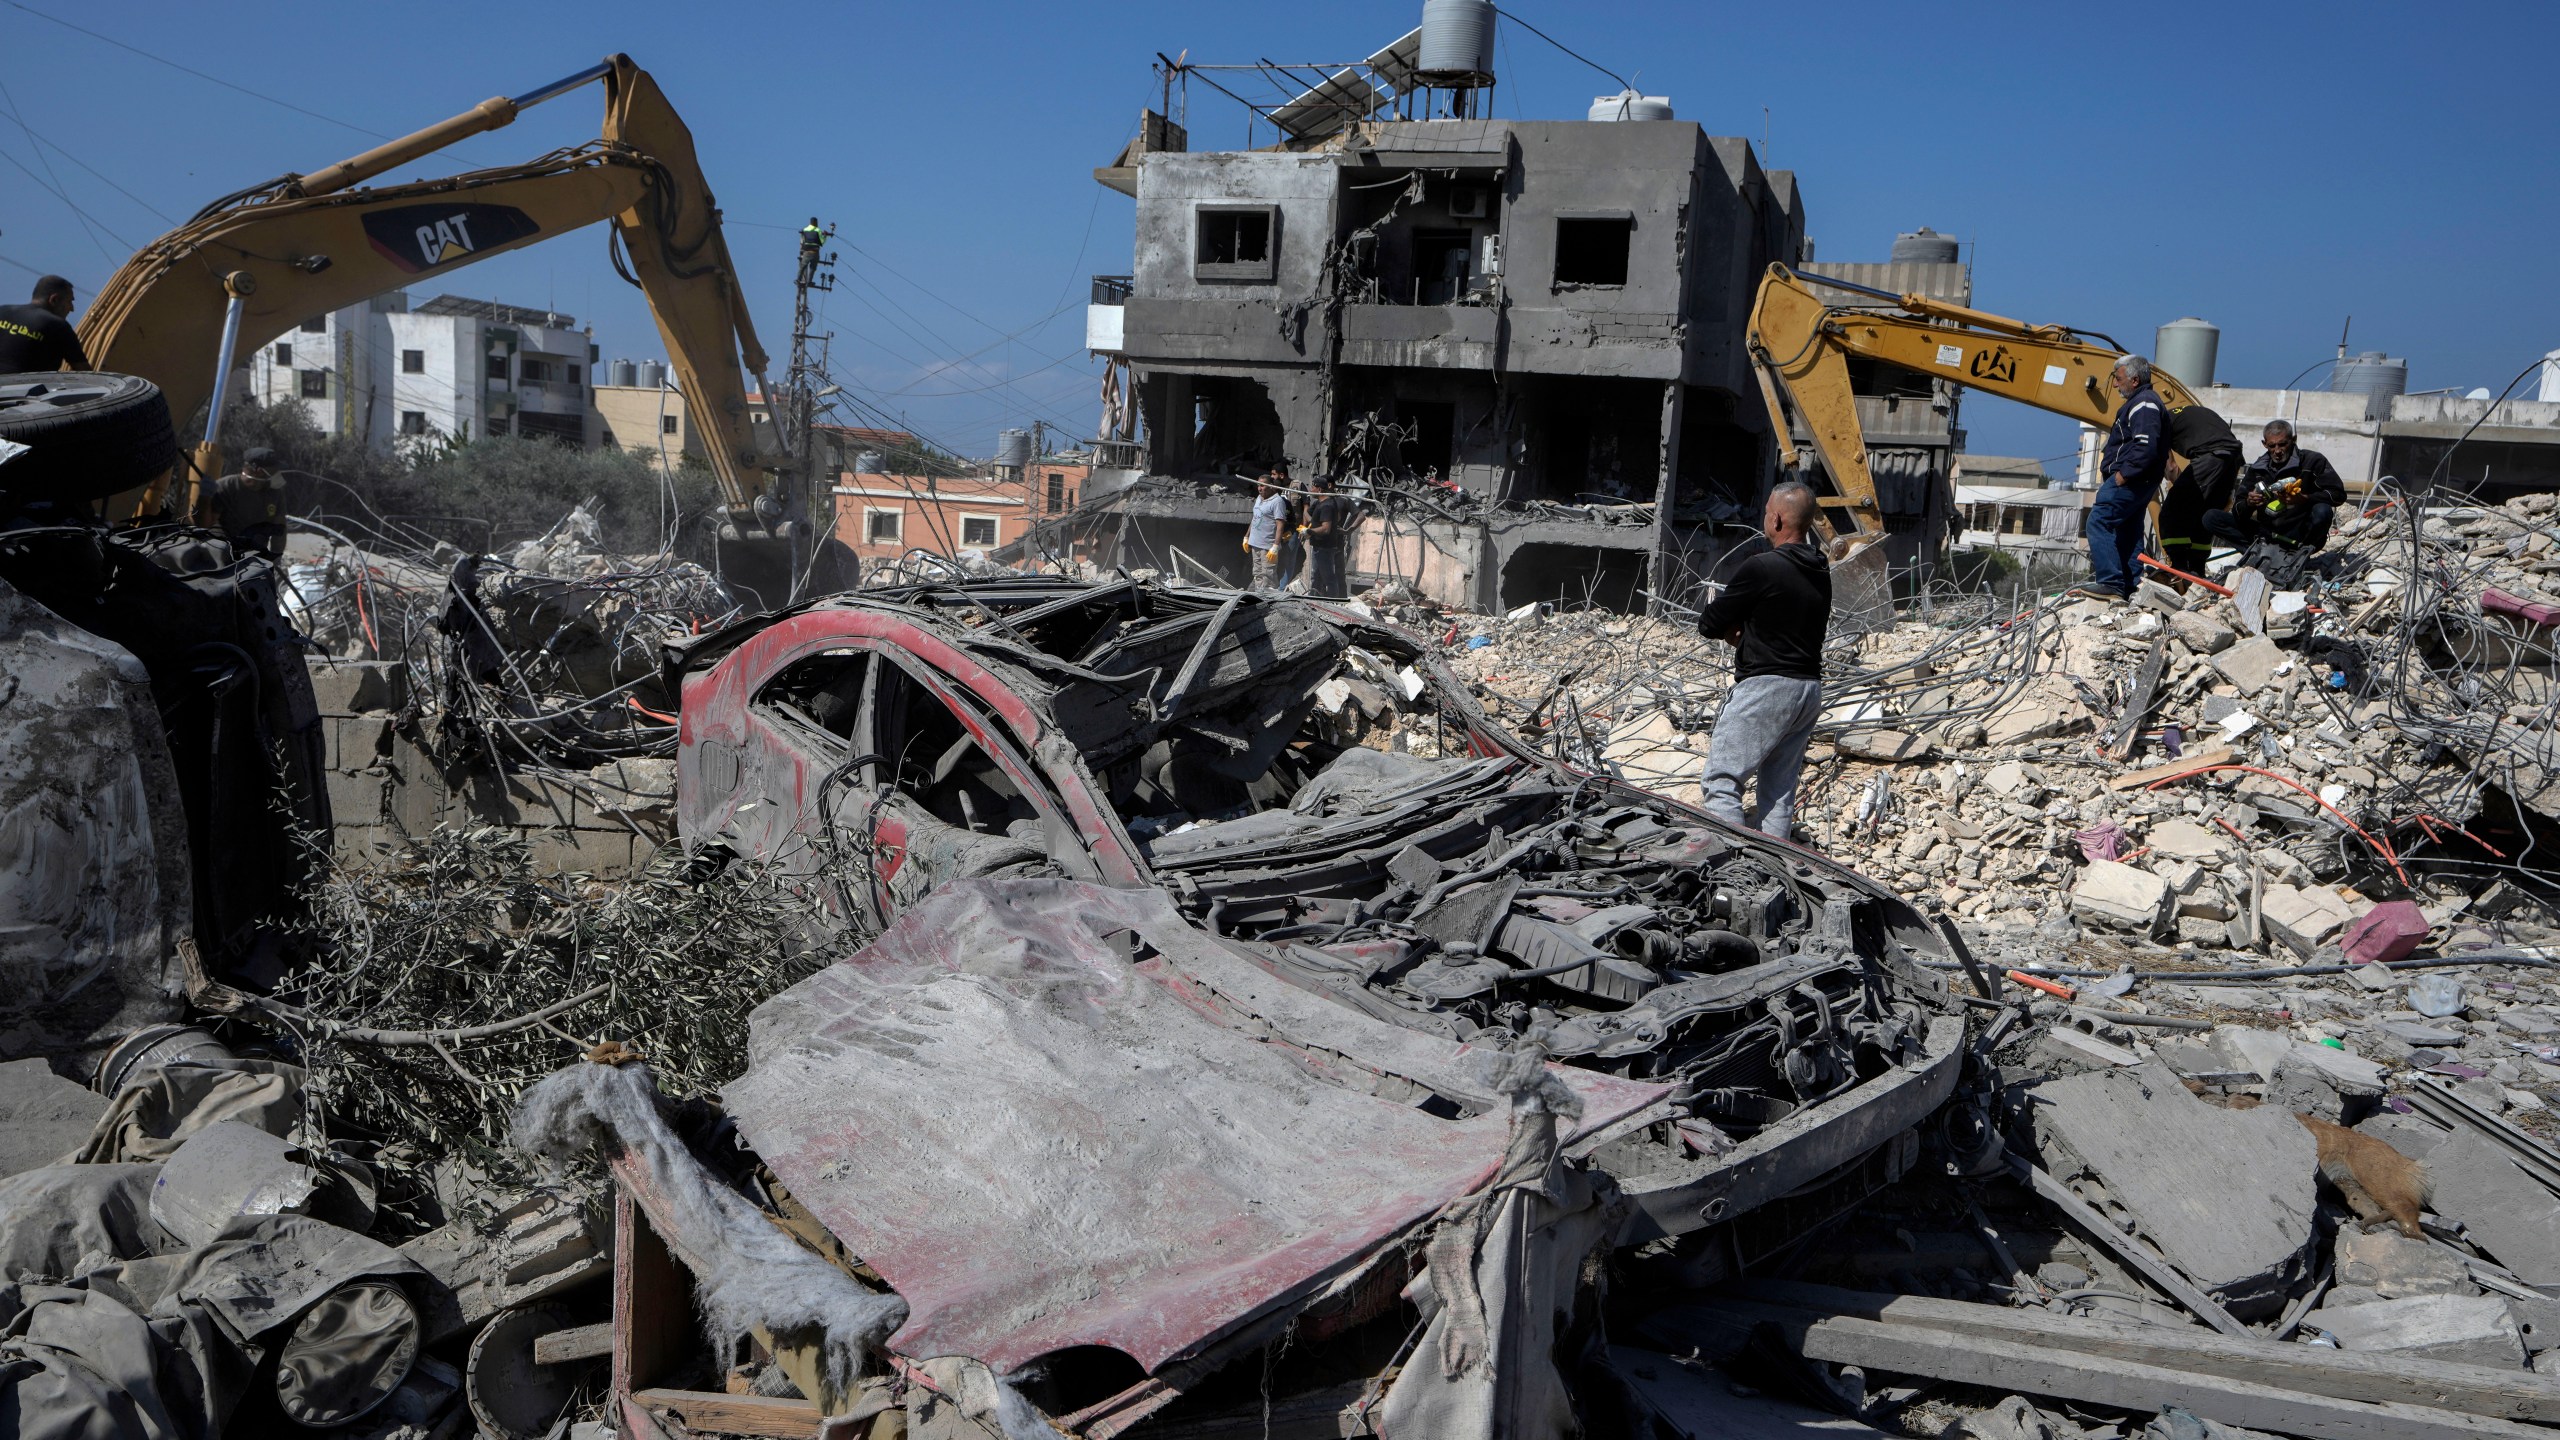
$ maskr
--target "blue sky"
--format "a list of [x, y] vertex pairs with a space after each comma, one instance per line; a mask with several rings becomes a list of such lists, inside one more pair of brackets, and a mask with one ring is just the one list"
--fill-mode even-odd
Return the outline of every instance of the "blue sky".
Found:
[[[841, 286], [825, 307], [839, 379], [945, 444], [984, 455], [999, 428], [1037, 418], [1086, 434], [1096, 373], [1080, 347], [1088, 275], [1127, 270], [1131, 201], [1092, 182], [1155, 95], [1154, 51], [1210, 62], [1325, 62], [1363, 55], [1417, 23], [1415, 4], [821, 5], [231, 5], [1, 0], [0, 293], [15, 294], [30, 267], [68, 272], [87, 295], [128, 251], [217, 195], [288, 169], [307, 171], [500, 94], [520, 93], [619, 49], [653, 72], [694, 128], [770, 349], [787, 345], [794, 228], [813, 211], [842, 227]], [[2560, 9], [2546, 4], [2243, 4], [2165, 12], [2139, 7], [1683, 4], [1578, 6], [1515, 0], [1517, 13], [1716, 132], [1767, 138], [1766, 159], [1798, 173], [1821, 259], [1882, 259], [1895, 232], [1926, 224], [1969, 241], [1981, 307], [2108, 332], [2145, 348], [2160, 322], [2195, 313], [2223, 327], [2220, 379], [2275, 386], [2331, 355], [2349, 313], [2354, 347], [2408, 356], [2412, 388], [2499, 386], [2560, 339], [2552, 270], [2560, 207], [2549, 67], [2560, 46]], [[606, 356], [656, 353], [644, 305], [612, 275], [598, 228], [476, 266], [439, 288], [565, 310], [593, 323]], [[1496, 114], [1572, 118], [1615, 83], [1516, 26], [1503, 27]], [[413, 173], [521, 159], [595, 134], [600, 93], [568, 96]], [[1974, 450], [2049, 457], [2071, 449], [2070, 425], [1983, 398], [1965, 411]], [[1242, 109], [1195, 82], [1187, 115], [1197, 147], [1242, 142]], [[189, 74], [53, 22], [61, 19], [241, 88]]]

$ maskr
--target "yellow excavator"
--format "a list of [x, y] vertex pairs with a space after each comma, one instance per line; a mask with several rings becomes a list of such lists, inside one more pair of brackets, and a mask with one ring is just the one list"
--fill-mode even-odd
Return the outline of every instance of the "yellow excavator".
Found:
[[[1845, 566], [1851, 584], [1882, 588], [1883, 524], [1852, 392], [1848, 361], [1853, 357], [1877, 360], [2105, 428], [2112, 423], [2122, 399], [2107, 381], [2124, 348], [2102, 334], [2058, 325], [2037, 325], [1913, 294], [1900, 294], [1772, 265], [1759, 286], [1746, 341], [1787, 471], [1800, 477], [1808, 467], [1790, 429], [1784, 397], [1794, 403], [1835, 493], [1820, 497], [1820, 505], [1848, 515], [1850, 526], [1830, 544], [1835, 562]], [[2168, 372], [2155, 369], [2150, 382], [2172, 412], [2197, 402], [2193, 392]], [[1816, 285], [1893, 302], [1900, 313], [1830, 304], [1815, 293]]]
[[[742, 366], [766, 393], [767, 354], [759, 343], [692, 136], [648, 73], [621, 54], [522, 96], [493, 98], [464, 113], [308, 175], [290, 175], [225, 196], [135, 254], [100, 291], [80, 329], [95, 368], [137, 375], [158, 384], [180, 426], [204, 406], [202, 439], [178, 464], [175, 497], [160, 483], [109, 499], [108, 520], [154, 516], [172, 501], [181, 515], [197, 515], [205, 488], [226, 469], [218, 438], [226, 383], [235, 366], [304, 319], [610, 218], [617, 270], [646, 294], [691, 419], [729, 510], [720, 538], [724, 573], [773, 607], [810, 588], [814, 570], [841, 548], [813, 517], [807, 486], [788, 483], [791, 457], [759, 445]], [[476, 134], [506, 126], [531, 107], [599, 80], [607, 92], [602, 137], [516, 165], [364, 189], [364, 182]]]

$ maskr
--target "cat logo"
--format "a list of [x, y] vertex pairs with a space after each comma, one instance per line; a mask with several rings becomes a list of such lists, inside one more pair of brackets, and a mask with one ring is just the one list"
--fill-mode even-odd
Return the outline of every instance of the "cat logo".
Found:
[[1970, 376], [1996, 384], [2014, 383], [2017, 370], [2017, 360], [2006, 351], [2005, 345], [1995, 345], [1991, 350], [1977, 353], [1969, 368]]
[[411, 275], [465, 262], [535, 237], [541, 229], [521, 210], [505, 205], [457, 203], [393, 207], [365, 214], [361, 224], [373, 249], [400, 270]]

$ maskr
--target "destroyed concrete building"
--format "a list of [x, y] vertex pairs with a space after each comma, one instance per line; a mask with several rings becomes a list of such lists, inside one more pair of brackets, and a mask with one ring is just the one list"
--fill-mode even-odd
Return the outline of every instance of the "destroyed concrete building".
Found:
[[1402, 578], [1439, 601], [1483, 610], [1569, 596], [1627, 609], [1730, 544], [1718, 527], [1755, 522], [1774, 454], [1741, 343], [1755, 285], [1768, 264], [1804, 258], [1806, 219], [1793, 172], [1764, 170], [1750, 143], [1677, 120], [1364, 119], [1342, 128], [1337, 117], [1273, 150], [1149, 151], [1137, 157], [1134, 267], [1108, 319], [1089, 328], [1129, 370], [1146, 437], [1143, 468], [1117, 496], [1090, 486], [1086, 506], [1109, 499], [1123, 563], [1165, 566], [1174, 545], [1241, 579], [1237, 550], [1252, 494], [1232, 480], [1284, 459], [1302, 476], [1324, 469], [1375, 493], [1380, 512], [1354, 540], [1354, 575]]

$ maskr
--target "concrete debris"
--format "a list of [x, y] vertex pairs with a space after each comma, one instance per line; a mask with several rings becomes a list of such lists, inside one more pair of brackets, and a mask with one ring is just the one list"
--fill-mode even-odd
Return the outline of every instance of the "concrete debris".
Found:
[[2324, 1306], [2311, 1312], [2303, 1322], [2307, 1329], [2334, 1337], [2341, 1348], [2351, 1351], [2388, 1351], [2462, 1363], [2515, 1369], [2527, 1359], [2513, 1315], [2501, 1296], [2431, 1293], [2343, 1306]]

